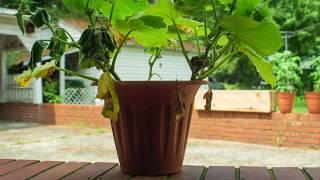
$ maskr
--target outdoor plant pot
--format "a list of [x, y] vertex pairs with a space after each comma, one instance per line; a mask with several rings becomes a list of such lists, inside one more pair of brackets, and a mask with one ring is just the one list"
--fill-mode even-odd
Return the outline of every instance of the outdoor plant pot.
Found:
[[320, 92], [305, 92], [305, 97], [307, 106], [309, 113], [318, 114], [320, 114]]
[[[206, 82], [202, 81], [142, 81], [128, 82], [117, 82], [115, 85], [119, 100], [120, 106], [119, 120], [116, 122], [111, 122], [116, 147], [121, 169], [125, 173], [133, 175], [167, 175], [176, 173], [180, 171], [182, 167], [187, 141], [190, 123], [193, 107], [194, 98], [200, 86]], [[185, 105], [184, 118], [180, 120], [176, 120], [177, 102], [177, 90], [184, 93], [183, 101]]]
[[276, 97], [277, 95], [277, 100], [279, 108], [281, 113], [291, 113], [292, 111], [293, 105], [295, 98], [295, 93], [291, 92], [277, 92]]

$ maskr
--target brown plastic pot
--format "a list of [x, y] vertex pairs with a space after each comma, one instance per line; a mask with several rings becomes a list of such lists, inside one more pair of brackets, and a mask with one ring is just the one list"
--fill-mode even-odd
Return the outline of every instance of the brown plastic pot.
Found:
[[320, 114], [320, 92], [305, 92], [305, 97], [307, 106], [309, 113], [316, 114]]
[[[176, 173], [180, 171], [182, 167], [187, 141], [190, 123], [193, 107], [194, 98], [199, 87], [206, 82], [202, 81], [152, 81], [128, 82], [117, 82], [115, 86], [119, 99], [120, 107], [119, 122], [111, 122], [117, 152], [122, 172], [133, 175], [149, 176], [158, 175], [167, 175]], [[185, 111], [183, 120], [176, 120], [176, 94], [178, 87], [185, 95]]]
[[276, 97], [277, 95], [277, 100], [279, 108], [281, 113], [291, 113], [292, 111], [293, 106], [295, 98], [295, 93], [293, 92], [277, 92]]

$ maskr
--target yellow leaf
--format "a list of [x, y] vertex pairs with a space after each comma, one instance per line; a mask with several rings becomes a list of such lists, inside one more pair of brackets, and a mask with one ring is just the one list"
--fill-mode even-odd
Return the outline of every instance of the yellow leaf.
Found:
[[38, 78], [47, 77], [51, 75], [55, 70], [56, 64], [55, 65], [55, 60], [51, 60], [53, 61], [48, 62], [43, 65], [37, 67], [33, 70], [32, 75], [33, 77]]
[[15, 77], [15, 80], [19, 86], [23, 88], [28, 86], [32, 81], [33, 79], [31, 70], [27, 70], [25, 71], [21, 74]]
[[103, 99], [105, 102], [102, 113], [103, 116], [112, 120], [117, 121], [118, 117], [117, 113], [118, 114], [120, 110], [120, 107], [118, 97], [116, 93], [114, 82], [109, 72], [106, 72], [102, 74], [98, 82], [98, 92], [96, 97], [100, 99]]

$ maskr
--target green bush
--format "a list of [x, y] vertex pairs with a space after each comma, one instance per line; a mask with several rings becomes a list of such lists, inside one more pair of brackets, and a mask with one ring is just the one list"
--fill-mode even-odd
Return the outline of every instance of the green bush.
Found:
[[312, 74], [311, 72], [310, 77], [312, 80], [313, 86], [313, 90], [317, 92], [320, 92], [320, 56], [316, 57], [315, 56], [313, 60], [312, 61]]
[[44, 83], [43, 93], [45, 102], [52, 104], [57, 104], [62, 103], [62, 98], [58, 95], [59, 93], [58, 89], [58, 85], [57, 81], [50, 78], [49, 78], [45, 80]]
[[277, 91], [284, 92], [298, 92], [302, 89], [303, 84], [301, 80], [302, 72], [303, 72], [301, 68], [300, 67], [301, 58], [298, 56], [294, 56], [290, 51], [286, 51], [282, 53], [277, 53], [269, 58], [269, 59], [273, 64], [273, 72], [276, 77], [276, 85], [275, 87]]

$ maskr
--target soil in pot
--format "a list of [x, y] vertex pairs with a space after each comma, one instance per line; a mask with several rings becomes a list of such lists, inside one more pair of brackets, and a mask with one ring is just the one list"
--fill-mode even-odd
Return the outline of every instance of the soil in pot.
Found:
[[[116, 82], [116, 88], [120, 105], [119, 121], [111, 123], [121, 169], [125, 173], [133, 175], [149, 176], [158, 175], [167, 175], [176, 173], [180, 171], [182, 167], [187, 141], [193, 107], [194, 98], [199, 87], [206, 82], [202, 81], [187, 81], [183, 82], [167, 81], [146, 81], [142, 82]], [[183, 98], [184, 112], [182, 113], [183, 119], [177, 120], [176, 113], [179, 103], [177, 99], [179, 93]]]
[[292, 111], [293, 106], [296, 94], [292, 92], [277, 92], [276, 97], [277, 95], [277, 100], [280, 112], [283, 113], [291, 113]]
[[307, 106], [309, 113], [316, 114], [320, 114], [320, 92], [305, 92], [305, 97]]

